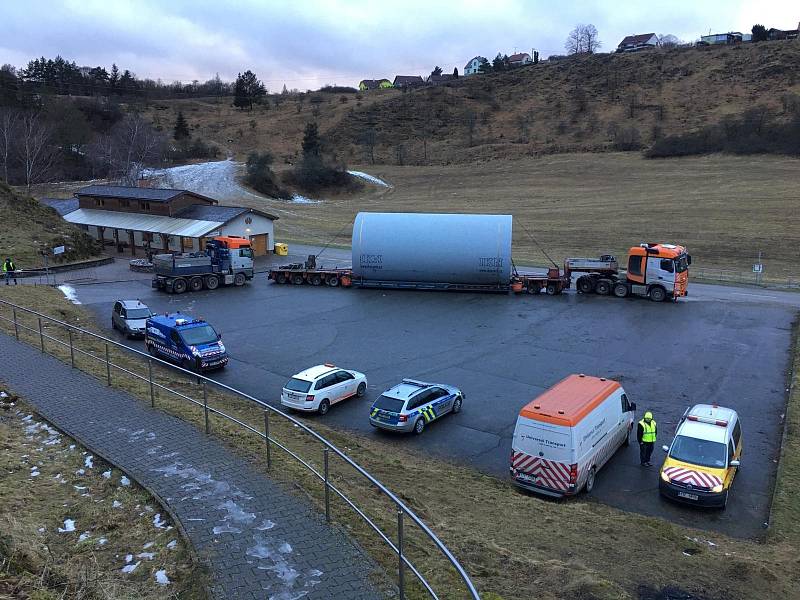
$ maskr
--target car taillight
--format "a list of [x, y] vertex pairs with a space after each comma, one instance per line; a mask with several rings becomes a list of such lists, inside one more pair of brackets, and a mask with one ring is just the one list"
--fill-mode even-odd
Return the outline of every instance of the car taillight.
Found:
[[577, 483], [578, 473], [578, 465], [576, 464], [571, 464], [569, 470], [570, 483]]
[[398, 420], [400, 422], [407, 422], [408, 418], [407, 415], [399, 415]]
[[315, 398], [314, 395], [307, 395], [306, 397], [306, 401], [308, 402], [312, 402], [314, 399]]

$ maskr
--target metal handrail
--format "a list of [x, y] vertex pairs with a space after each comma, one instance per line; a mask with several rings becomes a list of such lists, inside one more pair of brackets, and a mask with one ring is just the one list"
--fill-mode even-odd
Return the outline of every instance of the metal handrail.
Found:
[[[423, 521], [401, 500], [382, 483], [328, 440], [299, 420], [259, 399], [227, 385], [145, 353], [93, 332], [59, 320], [25, 307], [0, 299], [1, 304], [12, 308], [12, 320], [0, 314], [0, 320], [13, 323], [15, 334], [18, 340], [20, 328], [39, 335], [42, 352], [46, 351], [43, 340], [47, 339], [69, 348], [71, 353], [75, 350], [102, 363], [106, 363], [107, 381], [111, 385], [111, 366], [150, 384], [152, 401], [152, 389], [157, 387], [202, 407], [206, 412], [206, 432], [208, 432], [208, 413], [216, 414], [256, 434], [266, 441], [268, 450], [270, 442], [284, 451], [326, 484], [326, 519], [330, 520], [327, 498], [328, 491], [332, 490], [361, 518], [370, 526], [398, 557], [398, 584], [401, 600], [405, 597], [404, 584], [404, 568], [408, 567], [434, 600], [440, 598], [428, 582], [403, 552], [403, 526], [406, 515], [424, 533], [457, 572], [473, 600], [480, 600], [480, 595], [465, 570], [447, 547]], [[205, 399], [201, 402], [154, 381], [152, 377], [152, 366], [153, 362], [203, 383], [204, 389], [208, 384], [254, 403], [266, 411], [279, 415], [314, 438], [325, 447], [327, 460], [327, 452], [332, 451], [395, 504], [397, 511], [398, 540], [396, 544], [350, 499], [328, 480], [326, 468], [325, 476], [297, 454], [270, 436], [218, 409], [210, 407]], [[112, 363], [109, 358], [109, 345], [146, 359], [150, 365], [148, 378]], [[81, 333], [105, 343], [105, 357], [101, 357], [74, 346], [72, 332]], [[45, 334], [42, 329], [42, 318], [65, 328], [70, 334], [69, 343]], [[35, 316], [39, 319], [39, 329], [32, 328], [20, 323], [17, 317], [17, 309]]]

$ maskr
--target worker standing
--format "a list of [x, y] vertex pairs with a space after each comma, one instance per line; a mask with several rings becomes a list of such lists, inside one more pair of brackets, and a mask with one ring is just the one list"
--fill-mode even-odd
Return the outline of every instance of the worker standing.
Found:
[[637, 431], [637, 439], [639, 443], [640, 451], [640, 462], [642, 466], [652, 466], [650, 461], [657, 436], [657, 425], [654, 419], [651, 411], [646, 411], [644, 415], [643, 419], [638, 422]]
[[14, 263], [10, 257], [7, 257], [3, 265], [3, 272], [5, 277], [5, 281], [6, 285], [9, 285], [9, 280], [13, 278], [15, 286], [17, 285], [16, 272], [16, 267]]

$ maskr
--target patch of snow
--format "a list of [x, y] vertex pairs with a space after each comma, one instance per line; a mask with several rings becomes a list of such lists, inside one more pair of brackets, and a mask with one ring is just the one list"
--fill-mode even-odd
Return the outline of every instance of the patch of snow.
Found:
[[77, 447], [76, 446], [75, 444], [71, 444], [69, 447], [69, 450], [73, 450]]
[[155, 574], [155, 578], [157, 583], [161, 585], [169, 585], [170, 581], [167, 576], [165, 570], [161, 569], [163, 570], [158, 570]]
[[80, 491], [88, 489], [86, 488], [88, 487], [84, 486], [73, 485], [74, 489], [78, 490]]
[[143, 559], [146, 560], [152, 560], [155, 555], [155, 553], [149, 552], [143, 552], [138, 554], [137, 553], [137, 558]]
[[269, 558], [271, 556], [271, 552], [264, 543], [257, 543], [254, 547], [246, 549], [246, 555], [254, 557], [254, 558], [263, 559]]
[[232, 521], [238, 523], [249, 523], [254, 521], [256, 515], [253, 513], [247, 513], [235, 502], [229, 499], [221, 505], [218, 508], [227, 512], [227, 515], [222, 519], [226, 521]]
[[91, 537], [91, 533], [89, 532], [85, 532], [81, 534], [80, 533], [79, 540], [77, 541], [81, 542]]
[[87, 456], [84, 462], [84, 466], [87, 468], [93, 468], [93, 457], [94, 456], [91, 455]]
[[143, 549], [146, 550], [151, 547], [156, 543], [154, 542], [148, 542], [143, 545]]
[[115, 508], [120, 508], [123, 506], [122, 503], [116, 500], [114, 500], [112, 504], [112, 507]]
[[110, 479], [112, 475], [112, 471], [110, 470], [108, 470], [102, 473], [102, 477], [106, 479]]
[[166, 546], [167, 549], [171, 550], [175, 548], [177, 544], [177, 540], [171, 540]]
[[322, 202], [319, 200], [311, 199], [302, 195], [298, 194], [293, 194], [290, 201], [296, 204], [315, 204]]
[[386, 182], [376, 177], [363, 172], [357, 171], [347, 170], [350, 175], [369, 182], [379, 186], [386, 187], [393, 187]]
[[142, 562], [135, 562], [137, 563], [127, 565], [122, 568], [121, 571], [128, 574], [133, 572], [141, 563]]
[[64, 519], [64, 527], [62, 528], [59, 527], [58, 530], [59, 533], [71, 532], [75, 531], [75, 521], [71, 519]]
[[219, 526], [215, 526], [211, 531], [216, 535], [223, 533], [241, 533], [241, 529], [226, 524]]
[[274, 522], [266, 518], [260, 526], [256, 527], [257, 530], [262, 531], [268, 530], [273, 528], [276, 524]]
[[132, 562], [133, 558], [133, 555], [131, 554], [127, 554], [125, 557], [125, 562], [128, 563]]
[[81, 476], [85, 474], [85, 470], [82, 468], [81, 468], [76, 471], [76, 475], [80, 475]]
[[292, 548], [290, 544], [286, 542], [285, 542], [280, 545], [278, 551], [284, 554], [292, 553]]
[[58, 286], [58, 288], [64, 295], [69, 301], [76, 305], [80, 305], [81, 303], [78, 299], [76, 290], [72, 287], [68, 285], [63, 284]]
[[123, 475], [120, 480], [120, 484], [125, 487], [131, 486], [130, 485], [130, 481], [127, 477]]
[[108, 542], [107, 538], [100, 538], [97, 543], [101, 546], [106, 544]]
[[153, 521], [153, 525], [157, 528], [162, 529], [166, 529], [167, 525], [166, 524], [161, 518], [161, 515], [162, 514], [158, 513], [154, 516]]
[[228, 160], [207, 162], [161, 169], [149, 169], [144, 172], [145, 177], [155, 179], [159, 186], [180, 189], [185, 189], [221, 200], [240, 200], [243, 195], [263, 200], [264, 196], [250, 191], [238, 183], [236, 179], [240, 164], [230, 159]]
[[42, 527], [38, 529], [39, 534], [40, 533], [44, 533], [46, 530], [46, 528], [44, 527]]

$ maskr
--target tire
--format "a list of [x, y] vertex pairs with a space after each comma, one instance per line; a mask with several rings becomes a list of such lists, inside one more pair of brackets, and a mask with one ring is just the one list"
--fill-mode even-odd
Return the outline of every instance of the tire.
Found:
[[178, 278], [173, 281], [173, 292], [177, 294], [183, 294], [187, 289], [187, 284], [186, 280], [182, 278]]
[[244, 285], [246, 281], [246, 276], [242, 273], [236, 273], [234, 276], [234, 286], [240, 287]]
[[619, 282], [614, 284], [612, 289], [614, 297], [623, 298], [627, 297], [629, 292], [628, 287], [625, 283]]
[[588, 294], [594, 292], [595, 288], [595, 282], [593, 278], [584, 276], [578, 279], [576, 284], [579, 292], [581, 293]]
[[193, 361], [189, 359], [183, 359], [180, 364], [180, 366], [184, 369], [188, 371], [196, 371], [195, 366], [194, 361]]
[[536, 295], [540, 293], [541, 291], [541, 287], [535, 283], [531, 282], [528, 286], [526, 290], [528, 294]]
[[356, 396], [360, 398], [364, 396], [365, 395], [367, 386], [363, 381], [362, 383], [360, 383], [357, 389]]
[[596, 473], [595, 467], [592, 467], [589, 472], [586, 483], [585, 482], [584, 490], [586, 494], [590, 494], [594, 488]]
[[192, 277], [189, 282], [189, 289], [193, 292], [197, 292], [203, 290], [203, 281], [201, 277]]
[[287, 281], [287, 277], [285, 273], [281, 272], [277, 274], [275, 279], [276, 283], [281, 284], [285, 284]]
[[454, 415], [460, 412], [462, 407], [463, 400], [461, 396], [459, 394], [454, 401], [451, 411]]
[[720, 510], [723, 511], [727, 510], [726, 509], [729, 495], [729, 490], [725, 490], [725, 494], [724, 496], [722, 505], [720, 506]]
[[317, 411], [319, 415], [323, 415], [327, 414], [330, 408], [330, 404], [329, 400], [325, 399], [323, 399], [320, 403], [319, 407], [318, 407]]
[[333, 275], [328, 278], [327, 281], [328, 286], [333, 287], [337, 287], [339, 284], [339, 280], [338, 276]]
[[111, 323], [112, 325], [112, 330], [116, 330], [117, 328], [116, 323], [112, 317]]
[[156, 356], [156, 352], [154, 346], [151, 344], [146, 344], [146, 348], [148, 353], [153, 356]]
[[649, 294], [651, 301], [658, 302], [663, 302], [666, 298], [666, 291], [661, 286], [656, 286], [651, 289]]
[[322, 281], [322, 277], [318, 274], [313, 274], [309, 279], [310, 284], [313, 286], [317, 286], [321, 285]]
[[302, 274], [297, 273], [299, 274], [293, 274], [291, 280], [292, 284], [297, 285], [301, 285], [304, 283], [304, 279], [302, 275]]
[[208, 275], [205, 279], [205, 287], [210, 290], [213, 290], [219, 287], [219, 278], [215, 275]]
[[425, 422], [424, 418], [420, 417], [421, 418], [418, 418], [414, 425], [414, 429], [413, 430], [416, 435], [421, 435], [423, 432], [425, 428]]
[[607, 280], [601, 279], [597, 281], [595, 288], [595, 292], [599, 295], [608, 295], [611, 291], [611, 283]]

